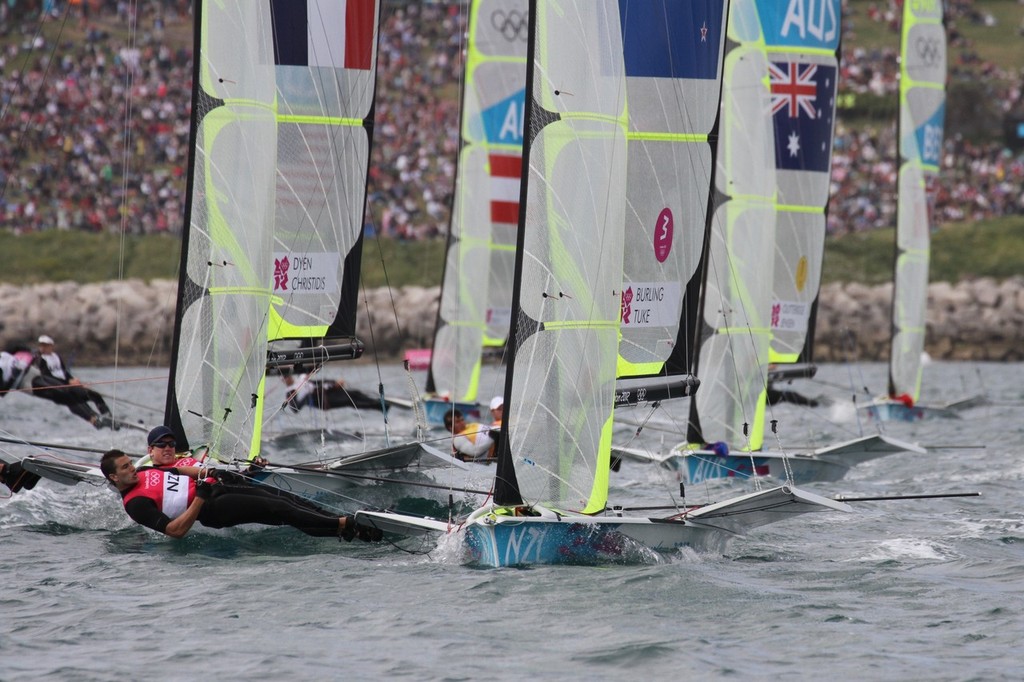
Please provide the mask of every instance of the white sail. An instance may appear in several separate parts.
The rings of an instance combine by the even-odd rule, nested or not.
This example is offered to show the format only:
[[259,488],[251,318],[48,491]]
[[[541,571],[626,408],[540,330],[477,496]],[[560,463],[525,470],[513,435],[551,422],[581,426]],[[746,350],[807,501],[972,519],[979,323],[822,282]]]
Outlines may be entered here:
[[916,403],[920,397],[921,375],[921,355],[924,350],[932,203],[935,179],[939,171],[945,111],[946,41],[942,0],[925,3],[904,2],[901,42],[899,138],[899,157],[897,229],[897,253],[894,284],[893,331],[890,366],[889,395],[908,396]]
[[[689,372],[688,348],[693,338],[693,330],[684,317],[684,299],[687,283],[695,276],[702,251],[714,165],[711,135],[718,118],[721,56],[725,41],[726,3],[633,3],[620,3],[629,119],[627,201],[619,377],[669,375]],[[665,367],[674,354],[673,366]]]
[[209,444],[220,458],[248,457],[259,442],[262,387],[270,338],[323,336],[340,315],[346,260],[357,244],[361,230],[369,141],[364,124],[373,100],[377,10],[376,0],[272,2],[196,3],[197,39],[193,123],[194,156],[190,166],[188,223],[185,232],[168,416],[192,445]]
[[758,6],[768,55],[777,182],[775,258],[773,266],[773,294],[770,313],[771,343],[771,361],[779,363],[793,363],[810,354],[809,342],[813,340],[811,317],[820,286],[826,227],[826,208],[829,200],[832,143],[834,132],[841,13],[840,0],[821,0],[807,12],[796,12],[794,5],[760,0]]
[[471,3],[461,121],[461,147],[441,297],[427,389],[457,401],[475,401],[477,397],[482,349],[504,346],[509,331],[521,174],[528,24],[527,0],[475,0]]
[[516,278],[514,348],[506,399],[506,439],[522,499],[566,509],[592,512],[602,509],[606,501],[619,328],[625,210],[626,156],[626,94],[621,35],[618,28],[618,3],[610,0],[543,1],[536,3],[536,49],[532,95],[538,108],[533,112],[525,213],[520,243],[522,264]]
[[720,194],[713,215],[707,259],[702,324],[705,331],[698,353],[697,374],[702,384],[693,401],[692,420],[699,425],[699,438],[705,442],[722,441],[736,447],[760,448],[762,436],[759,426],[762,418],[771,333],[769,316],[772,287],[772,255],[775,241],[775,206],[776,183],[773,135],[768,115],[771,100],[766,78],[769,69],[757,3],[752,0],[737,0],[731,3],[728,30],[730,40],[724,63],[720,137],[716,186]]

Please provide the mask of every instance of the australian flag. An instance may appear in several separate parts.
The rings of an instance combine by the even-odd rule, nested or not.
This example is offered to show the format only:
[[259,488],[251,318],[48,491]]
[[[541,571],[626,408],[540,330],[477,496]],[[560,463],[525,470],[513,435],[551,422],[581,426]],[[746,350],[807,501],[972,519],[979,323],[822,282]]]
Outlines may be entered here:
[[789,61],[769,63],[770,83],[776,154],[776,168],[786,170],[828,172],[830,168],[832,136],[836,86],[836,67],[819,64]]

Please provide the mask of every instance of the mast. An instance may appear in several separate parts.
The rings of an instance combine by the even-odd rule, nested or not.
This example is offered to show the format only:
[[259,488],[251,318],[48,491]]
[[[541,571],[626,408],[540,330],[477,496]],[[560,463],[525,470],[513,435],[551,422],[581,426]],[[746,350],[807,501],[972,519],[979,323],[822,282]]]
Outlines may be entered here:
[[905,2],[902,22],[899,99],[900,103],[897,129],[899,162],[897,194],[898,200],[892,322],[893,333],[888,388],[890,396],[910,396],[915,403],[919,400],[922,374],[921,356],[924,351],[930,241],[935,185],[940,165],[945,114],[946,46],[943,0],[928,2]]

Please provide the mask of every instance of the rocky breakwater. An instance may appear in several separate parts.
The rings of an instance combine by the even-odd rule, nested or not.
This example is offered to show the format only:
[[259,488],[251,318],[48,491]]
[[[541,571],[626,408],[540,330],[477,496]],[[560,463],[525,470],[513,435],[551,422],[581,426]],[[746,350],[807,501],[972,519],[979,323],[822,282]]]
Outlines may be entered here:
[[[119,364],[167,366],[169,359],[176,291],[176,282],[130,280],[97,284],[52,283],[24,286],[0,285],[0,347],[8,349],[19,344],[34,348],[39,334],[49,334],[57,340],[59,350],[79,365],[106,365]],[[985,277],[956,284],[933,283],[928,290],[926,349],[935,359],[1013,361],[1024,360],[1024,278],[1016,277],[1000,282]],[[891,285],[868,286],[850,283],[824,285],[817,319],[816,356],[819,361],[887,360],[890,340]],[[366,357],[398,358],[404,350],[430,346],[439,298],[439,288],[409,287],[391,290],[382,287],[361,293],[357,335],[367,345]]]
[[[1018,276],[1000,282],[988,277],[966,280],[954,285],[939,281],[929,285],[926,321],[926,350],[934,359],[953,360],[1024,361],[1024,277]],[[855,283],[836,284],[822,286],[816,330],[815,351],[817,361],[872,360],[888,360],[889,354],[892,301],[892,285],[867,286]]]

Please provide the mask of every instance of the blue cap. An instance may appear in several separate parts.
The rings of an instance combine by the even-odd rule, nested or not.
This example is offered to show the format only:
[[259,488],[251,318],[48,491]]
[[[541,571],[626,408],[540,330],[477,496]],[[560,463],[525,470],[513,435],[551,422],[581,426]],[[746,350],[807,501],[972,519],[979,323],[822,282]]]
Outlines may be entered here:
[[147,439],[147,444],[151,446],[152,445],[159,440],[167,436],[175,436],[174,431],[166,426],[163,425],[156,427],[149,432]]

